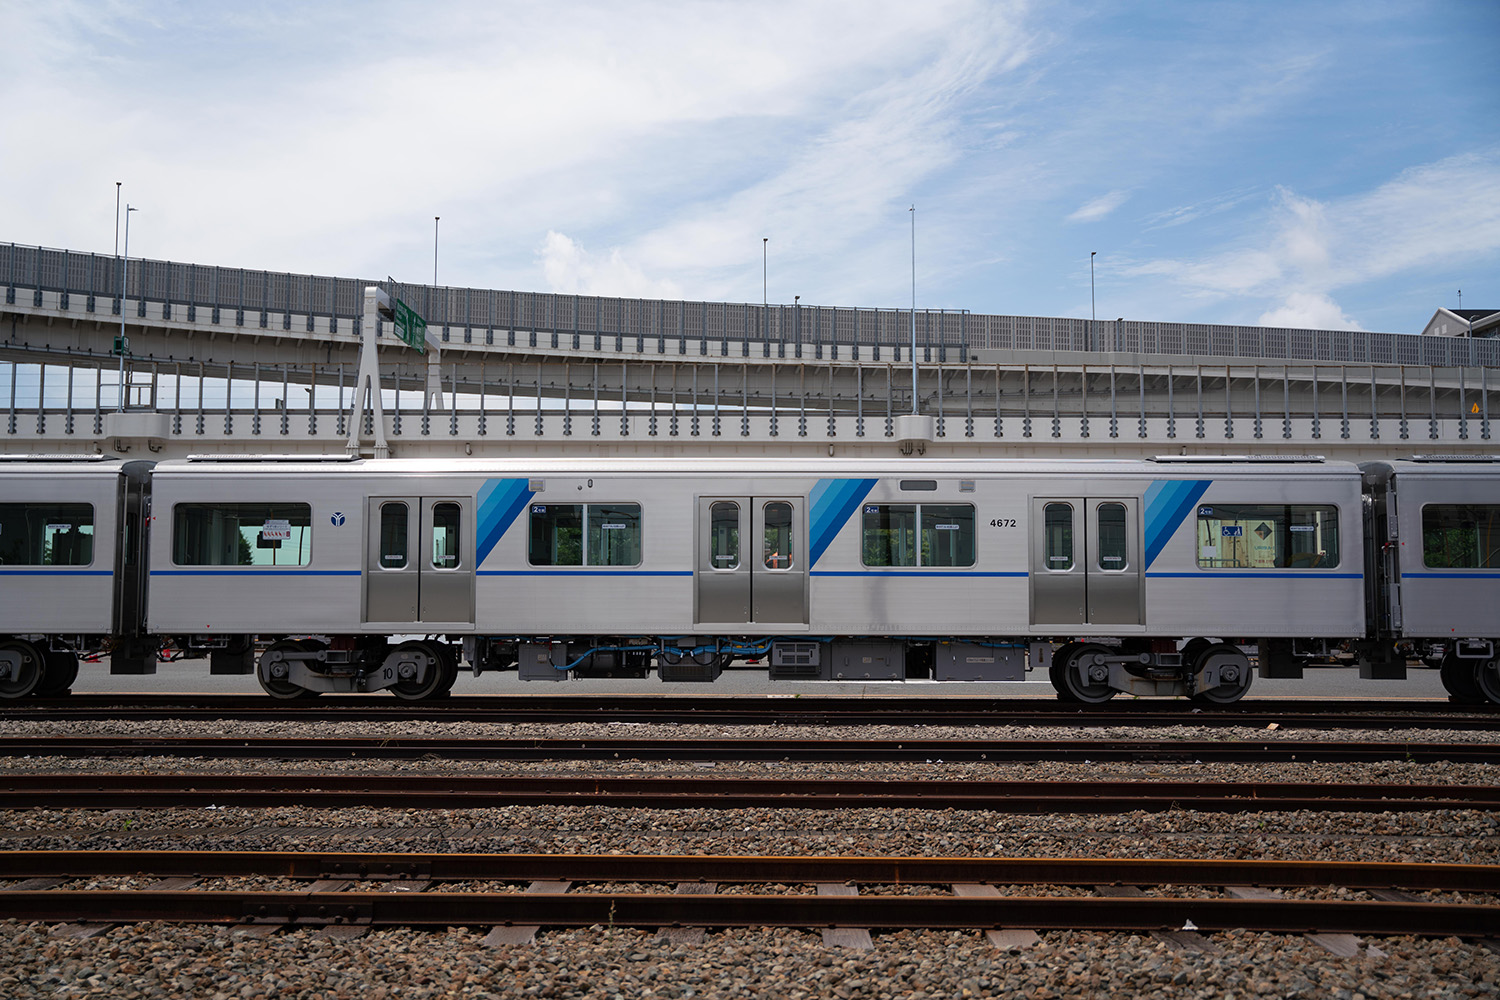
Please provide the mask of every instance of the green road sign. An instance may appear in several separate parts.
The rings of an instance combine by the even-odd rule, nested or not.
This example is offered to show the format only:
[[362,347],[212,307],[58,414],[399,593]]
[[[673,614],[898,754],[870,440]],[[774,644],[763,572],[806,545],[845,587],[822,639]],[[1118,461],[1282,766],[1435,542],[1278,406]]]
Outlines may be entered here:
[[394,302],[394,323],[399,337],[410,346],[425,354],[425,337],[426,321],[401,300],[397,299]]

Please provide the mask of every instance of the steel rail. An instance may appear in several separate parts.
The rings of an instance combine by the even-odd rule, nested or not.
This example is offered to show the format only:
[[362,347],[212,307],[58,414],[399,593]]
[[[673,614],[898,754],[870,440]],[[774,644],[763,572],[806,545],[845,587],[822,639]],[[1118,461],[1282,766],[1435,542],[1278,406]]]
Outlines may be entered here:
[[1210,932],[1232,930],[1478,937],[1500,934],[1500,905],[1284,899],[1063,897],[855,896],[645,893],[489,893],[114,891],[53,891],[0,891],[0,911],[17,920],[119,923],[153,921],[231,925],[437,927],[500,925],[583,926],[754,926],[961,929],[1028,928],[1038,930],[1136,931],[1194,929]]
[[[279,927],[525,925],[746,926],[1168,930],[1191,925],[1206,931],[1238,928],[1269,931],[1486,936],[1500,932],[1500,905],[1206,897],[858,895],[854,896],[590,892],[160,891],[154,889],[85,891],[0,888],[0,908],[14,919],[112,923],[152,920]],[[1258,886],[1494,892],[1500,889],[1500,866],[1431,864],[1170,859],[923,858],[433,854],[226,852],[21,851],[0,853],[0,878],[58,879],[124,876],[163,878],[291,877],[329,888],[329,880],[368,889],[385,881],[552,880],[567,882],[860,883],[886,885],[1015,885]]]
[[1500,865],[1396,862],[1363,862],[1227,859],[1194,859],[858,856],[532,854],[404,852],[20,850],[0,852],[0,878],[77,877],[279,877],[301,879],[479,881],[661,882],[771,883],[790,884],[829,882],[905,885],[972,883],[1019,885],[1258,886],[1284,888],[1341,886],[1352,889],[1395,888],[1416,891],[1459,891],[1489,894],[1500,893]]
[[311,760],[323,759],[646,760],[710,761],[743,760],[859,762],[894,761],[962,762],[1117,761],[1162,763],[1320,761],[1493,762],[1500,759],[1500,743],[1388,742],[1257,739],[1214,741],[1188,740],[1141,740],[763,739],[463,739],[400,737],[222,737],[218,738],[13,736],[0,738],[0,757],[36,756],[52,757],[169,756]]
[[1083,705],[1032,699],[884,696],[870,698],[697,695],[539,695],[469,696],[413,705],[381,696],[339,696],[307,702],[272,702],[260,696],[154,695],[134,696],[76,695],[65,698],[28,700],[0,705],[0,717],[37,720],[230,719],[245,721],[387,721],[419,719],[437,721],[503,723],[546,722],[666,722],[747,725],[890,724],[903,722],[930,725],[977,726],[1008,725],[1090,727],[1181,724],[1250,727],[1378,729],[1437,727],[1452,730],[1500,731],[1500,706],[1452,706],[1434,701],[1328,703],[1324,701],[1268,700],[1207,707],[1185,701]]
[[1098,782],[791,778],[646,776],[619,777],[541,776],[186,774],[118,774],[69,772],[56,774],[7,774],[0,777],[0,808],[150,808],[220,806],[268,808],[293,806],[471,809],[516,805],[605,806],[647,808],[901,808],[986,810],[1007,813],[1111,813],[1189,809],[1207,812],[1327,811],[1352,812],[1408,812],[1475,809],[1500,810],[1500,786],[1281,783],[1277,782],[1105,781]]

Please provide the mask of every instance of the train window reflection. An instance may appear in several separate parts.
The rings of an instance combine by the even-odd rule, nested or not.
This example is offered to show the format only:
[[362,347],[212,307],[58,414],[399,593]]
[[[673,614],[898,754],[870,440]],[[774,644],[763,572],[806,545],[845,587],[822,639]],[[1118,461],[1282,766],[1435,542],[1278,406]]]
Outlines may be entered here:
[[432,549],[432,567],[438,569],[453,569],[460,565],[461,542],[460,525],[461,508],[457,502],[440,502],[433,505]]
[[71,503],[2,503],[0,507],[0,565],[25,566],[87,566],[93,562],[94,509],[92,505]]
[[1198,506],[1197,565],[1203,568],[1255,569],[1283,568],[1296,569],[1331,568],[1339,565],[1340,557],[1338,511],[1333,505],[1213,503]]
[[1500,568],[1500,504],[1429,504],[1422,507],[1423,553],[1424,565],[1430,568]]
[[174,508],[173,539],[173,559],[177,565],[303,566],[310,562],[311,506],[304,503],[237,503],[215,504],[183,503]]
[[634,566],[641,562],[641,509],[639,504],[590,504],[586,512],[587,532],[586,554],[588,565],[613,566]]
[[1074,565],[1073,528],[1073,507],[1066,503],[1047,503],[1044,508],[1044,547],[1045,569],[1056,571],[1070,571]]
[[408,521],[408,505],[401,502],[388,502],[381,505],[380,512],[380,538],[379,567],[389,569],[401,569],[407,565]]
[[1101,503],[1097,509],[1098,531],[1099,569],[1109,571],[1120,571],[1128,568],[1127,553],[1126,508],[1122,503]]
[[710,510],[710,564],[713,569],[730,570],[737,569],[740,564],[739,520],[740,510],[738,503],[726,501],[719,501],[712,504]]
[[785,502],[771,502],[763,505],[765,520],[763,558],[765,567],[772,569],[789,569],[794,560],[794,542],[792,512],[792,504]]
[[973,566],[975,561],[975,508],[968,504],[895,504],[867,503],[862,508],[862,557],[864,565],[872,567]]
[[529,558],[531,565],[550,566],[625,566],[638,565],[641,560],[641,508],[639,504],[536,504],[531,504]]

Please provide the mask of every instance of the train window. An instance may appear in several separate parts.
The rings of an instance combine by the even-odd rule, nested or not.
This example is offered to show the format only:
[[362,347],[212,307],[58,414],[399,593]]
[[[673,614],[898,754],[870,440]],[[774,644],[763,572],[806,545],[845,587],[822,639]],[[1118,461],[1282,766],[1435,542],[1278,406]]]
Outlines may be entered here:
[[872,504],[863,505],[862,524],[862,553],[864,565],[873,567],[972,566],[975,560],[975,513],[972,504]]
[[710,564],[714,569],[729,570],[737,569],[740,563],[739,519],[741,510],[736,502],[719,501],[712,504],[710,510]]
[[1101,503],[1097,509],[1098,531],[1099,569],[1109,571],[1119,571],[1128,569],[1126,517],[1126,507],[1121,503]]
[[588,565],[611,566],[633,566],[641,563],[641,509],[639,504],[590,504],[587,510],[587,533],[586,552]]
[[380,567],[388,569],[402,569],[408,564],[408,505],[401,502],[388,502],[382,504],[380,510]]
[[585,565],[607,566],[636,565],[641,561],[641,509],[639,504],[538,504],[531,505],[529,558],[532,565],[580,566]]
[[22,503],[0,503],[0,565],[39,566],[85,566],[93,563],[94,510],[91,504]]
[[771,569],[788,569],[792,566],[794,558],[793,510],[791,504],[777,501],[764,504],[765,520],[763,556],[764,565]]
[[1070,571],[1074,565],[1073,522],[1073,506],[1066,503],[1055,502],[1046,504],[1044,508],[1044,547],[1045,569],[1056,571]]
[[1274,568],[1308,569],[1337,567],[1340,559],[1338,511],[1333,505],[1215,503],[1198,506],[1197,565],[1202,568],[1246,569]]
[[917,506],[912,504],[865,504],[863,510],[863,559],[865,566],[917,566],[917,546],[916,542]]
[[1500,568],[1500,504],[1429,504],[1422,507],[1423,557],[1425,566],[1432,568]]
[[433,505],[432,516],[432,567],[438,569],[454,569],[460,565],[461,547],[461,509],[459,503],[449,502],[438,502]]
[[583,565],[583,504],[543,504],[532,504],[530,515],[530,533],[529,560],[532,565]]
[[311,526],[311,506],[304,503],[244,503],[212,504],[184,503],[175,506],[173,528],[173,561],[180,565],[301,566],[310,562]]
[[974,506],[965,504],[957,505],[921,504],[919,508],[922,537],[921,546],[921,566],[973,566],[975,559]]

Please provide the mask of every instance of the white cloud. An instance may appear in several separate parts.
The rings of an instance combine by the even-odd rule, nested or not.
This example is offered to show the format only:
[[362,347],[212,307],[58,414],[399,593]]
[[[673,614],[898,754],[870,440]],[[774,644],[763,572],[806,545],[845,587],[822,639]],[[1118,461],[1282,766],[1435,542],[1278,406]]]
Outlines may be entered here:
[[640,268],[630,263],[618,247],[602,255],[592,254],[566,235],[550,230],[537,252],[549,291],[569,294],[600,295],[646,298],[682,298],[681,288],[673,282],[649,278]]
[[1311,329],[1340,329],[1357,330],[1362,328],[1346,315],[1338,304],[1328,296],[1305,292],[1292,292],[1281,305],[1262,314],[1257,320],[1257,325],[1276,327]]
[[1065,218],[1067,222],[1092,222],[1100,220],[1111,214],[1129,198],[1129,192],[1122,190],[1113,190],[1085,203]]

